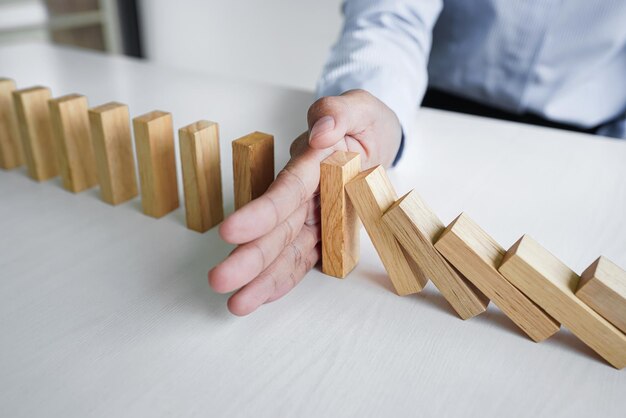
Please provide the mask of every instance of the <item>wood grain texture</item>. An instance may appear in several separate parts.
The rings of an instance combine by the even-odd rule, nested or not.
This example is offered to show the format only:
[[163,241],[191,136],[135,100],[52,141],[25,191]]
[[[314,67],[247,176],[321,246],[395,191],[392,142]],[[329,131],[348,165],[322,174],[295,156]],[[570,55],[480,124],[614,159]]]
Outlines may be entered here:
[[425,203],[420,197],[417,192],[413,190],[394,203],[385,213],[382,219],[406,251],[438,289],[462,319],[468,319],[485,311],[489,302],[488,298],[449,264],[439,253],[433,245],[446,228],[437,216]]
[[506,253],[499,270],[506,278],[523,291],[545,310],[559,321],[586,344],[615,367],[619,369],[626,367],[626,336],[577,297],[575,293],[580,277],[573,271],[528,235],[524,235]]
[[0,78],[0,168],[7,170],[15,168],[23,164],[23,154],[15,107],[12,93],[17,89],[13,80],[4,78]]
[[274,136],[260,132],[255,132],[233,141],[232,146],[233,172],[235,209],[239,209],[252,200],[262,195],[268,188],[274,179]]
[[626,272],[606,257],[601,256],[584,271],[581,277],[576,294],[581,300],[623,332],[626,333]]
[[322,269],[323,273],[339,278],[344,278],[354,269],[359,259],[359,236],[360,228],[358,216],[352,203],[347,197],[345,185],[357,175],[361,169],[360,153],[337,151],[320,163],[320,200],[322,239]]
[[436,249],[457,269],[500,308],[508,317],[534,341],[539,342],[551,336],[559,330],[559,324],[504,277],[499,273],[497,269],[505,253],[504,249],[473,221],[466,214],[462,213],[445,230],[435,245]]
[[[388,292],[375,249],[363,235],[360,263],[346,280],[331,280],[314,268],[290,294],[243,319],[232,318],[225,306],[225,296],[209,291],[205,271],[231,251],[214,230],[206,234],[192,233],[182,226],[182,212],[156,223],[137,215],[134,201],[115,210],[95,200],[92,192],[69,197],[52,182],[43,185],[32,182],[18,170],[0,173],[0,239],[1,407],[3,417],[60,417],[247,416],[294,416],[301,418],[333,416],[452,417],[586,417],[623,418],[626,407],[626,379],[565,329],[541,346],[527,342],[495,306],[468,322],[459,320],[433,285],[418,295],[400,298]],[[417,187],[443,220],[452,220],[461,204],[481,218],[481,225],[505,243],[519,239],[521,226],[536,232],[579,273],[602,253],[626,268],[626,193],[622,193],[626,171],[626,143],[577,133],[423,108],[410,117],[416,128],[407,133],[403,158],[394,169],[393,185],[400,191]],[[44,44],[0,45],[3,73],[57,87],[67,86],[103,99],[118,90],[132,111],[158,101],[171,103],[173,115],[194,115],[207,110],[219,122],[222,137],[235,138],[244,115],[246,126],[262,126],[284,139],[298,133],[312,98],[309,92],[215,75],[195,76],[143,61]],[[288,149],[276,143],[276,163],[289,160]],[[232,195],[231,173],[224,173],[224,197]]]
[[142,208],[145,214],[152,217],[159,218],[179,207],[179,201],[176,168],[174,138],[171,114],[163,111],[153,111],[133,119],[133,124],[141,189]]
[[58,175],[57,159],[52,126],[48,104],[51,94],[50,90],[45,87],[36,86],[31,88],[13,91],[13,95],[25,160],[29,176],[35,180],[42,181],[49,179]]
[[188,228],[201,233],[205,232],[221,222],[224,217],[219,138],[219,127],[217,123],[203,120],[179,129],[180,156],[182,168],[185,200],[186,222]]
[[128,105],[112,102],[91,109],[88,111],[92,140],[95,154],[97,174],[102,200],[112,205],[117,205],[138,196],[135,162],[132,147],[132,141]]
[[417,265],[409,258],[392,233],[383,222],[382,218],[384,213],[397,199],[397,195],[382,166],[376,166],[360,173],[346,185],[346,191],[358,214],[398,294],[403,295],[420,292],[427,283],[427,278]]
[[72,94],[53,99],[48,102],[54,135],[58,161],[57,161],[64,189],[77,193],[97,185],[96,162],[93,148],[89,123],[87,97],[80,95]]

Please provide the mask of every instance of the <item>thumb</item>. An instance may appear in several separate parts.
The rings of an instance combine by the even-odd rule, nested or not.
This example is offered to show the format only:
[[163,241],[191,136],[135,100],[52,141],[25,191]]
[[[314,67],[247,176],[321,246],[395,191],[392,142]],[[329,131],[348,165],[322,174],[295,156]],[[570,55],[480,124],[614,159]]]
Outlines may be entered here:
[[328,96],[320,99],[311,105],[308,112],[309,138],[309,145],[313,148],[321,149],[332,147],[344,138],[354,128],[351,126],[353,118],[351,107],[348,102],[350,98],[346,96]]

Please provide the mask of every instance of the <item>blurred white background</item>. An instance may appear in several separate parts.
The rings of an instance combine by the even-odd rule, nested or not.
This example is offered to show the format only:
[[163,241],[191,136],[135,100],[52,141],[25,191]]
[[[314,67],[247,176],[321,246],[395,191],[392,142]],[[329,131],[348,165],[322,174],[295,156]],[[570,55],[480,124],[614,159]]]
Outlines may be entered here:
[[39,41],[50,41],[62,44],[146,58],[163,66],[187,69],[197,72],[216,73],[309,90],[313,89],[331,46],[338,36],[341,26],[340,0],[297,1],[289,0],[20,0],[0,0],[0,44]]
[[205,70],[312,90],[331,46],[338,36],[341,25],[340,0],[316,0],[312,1],[282,0],[139,0],[138,4],[144,51],[147,58],[164,65],[199,70]]

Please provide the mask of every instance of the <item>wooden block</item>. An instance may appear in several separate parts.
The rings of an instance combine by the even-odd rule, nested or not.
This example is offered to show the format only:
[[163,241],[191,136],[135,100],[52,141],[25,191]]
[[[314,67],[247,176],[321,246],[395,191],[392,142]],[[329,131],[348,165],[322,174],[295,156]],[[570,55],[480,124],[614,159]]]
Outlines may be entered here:
[[232,142],[233,173],[234,179],[234,191],[235,209],[239,209],[250,201],[259,197],[265,192],[274,179],[274,136],[259,132],[255,132]]
[[58,165],[64,188],[72,192],[77,193],[92,187],[98,183],[96,171],[96,164],[91,137],[88,114],[88,104],[86,96],[72,94],[53,99],[48,102],[53,129],[58,160]]
[[411,191],[391,206],[383,216],[383,220],[406,251],[431,280],[462,319],[468,319],[485,311],[490,300],[454,269],[435,249],[434,244],[445,229],[444,225],[430,208],[422,200],[416,191]]
[[615,367],[619,369],[626,367],[626,336],[577,297],[575,293],[580,277],[529,236],[525,235],[513,245],[506,254],[499,269],[503,275],[559,321],[586,344]]
[[135,164],[132,148],[129,113],[127,105],[112,102],[88,110],[93,145],[95,153],[97,174],[101,193],[101,198],[106,202],[113,205],[117,205],[135,197],[138,193]]
[[599,314],[623,332],[626,333],[626,271],[625,271],[605,257],[601,256],[584,271],[581,277],[576,294],[579,298]]
[[358,216],[352,203],[347,197],[344,186],[359,173],[361,168],[360,153],[337,151],[320,163],[320,196],[322,239],[322,271],[326,274],[343,279],[355,267],[359,259],[359,234],[360,230]]
[[140,177],[142,204],[143,210],[146,215],[159,218],[179,207],[175,154],[175,146],[171,114],[163,111],[154,111],[133,119],[137,157]]
[[51,94],[48,88],[38,86],[26,89],[13,91],[13,95],[25,160],[29,176],[38,181],[43,181],[58,175],[57,160],[52,126],[48,104]]
[[397,195],[382,166],[377,166],[360,173],[346,185],[346,191],[369,235],[396,290],[399,295],[405,295],[421,291],[427,283],[427,279],[423,273],[407,255],[392,233],[383,222],[382,217],[384,213],[397,199]]
[[180,157],[182,166],[187,228],[203,233],[221,222],[224,218],[219,141],[219,127],[217,123],[202,120],[184,127],[179,130]]
[[533,340],[537,342],[546,339],[558,331],[560,325],[538,306],[499,273],[497,269],[505,253],[503,248],[466,215],[462,212],[445,230],[435,245],[436,249],[457,269],[481,291],[495,303],[505,314]]
[[16,89],[14,81],[9,79],[0,78],[0,168],[7,169],[12,169],[22,165],[23,161],[22,148],[17,120],[16,111],[12,94]]

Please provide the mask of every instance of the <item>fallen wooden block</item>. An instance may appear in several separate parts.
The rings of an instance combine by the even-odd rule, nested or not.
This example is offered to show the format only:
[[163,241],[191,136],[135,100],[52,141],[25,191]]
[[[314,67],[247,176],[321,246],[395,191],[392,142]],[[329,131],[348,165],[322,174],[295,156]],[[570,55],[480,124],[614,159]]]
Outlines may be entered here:
[[580,277],[529,236],[525,235],[513,245],[506,254],[499,269],[503,275],[559,321],[586,344],[615,367],[619,369],[626,367],[626,336],[577,297],[575,293]]
[[171,114],[163,111],[153,111],[133,119],[133,125],[140,178],[142,205],[144,213],[149,216],[159,218],[179,207],[179,203],[175,156],[175,146]]
[[72,192],[77,193],[92,187],[98,183],[96,171],[96,165],[89,124],[87,97],[80,95],[72,94],[53,99],[48,102],[57,152],[59,170],[64,188]]
[[559,324],[499,273],[497,269],[505,253],[504,249],[463,212],[445,230],[435,245],[436,249],[457,269],[481,291],[488,297],[520,328],[532,339],[537,342],[541,341],[551,336],[559,330]]
[[584,271],[582,275],[575,295],[599,314],[626,334],[626,272],[607,258],[601,256]]
[[138,195],[135,164],[132,148],[132,142],[128,107],[123,104],[112,102],[88,110],[93,145],[95,154],[97,175],[100,186],[102,200],[112,205],[116,205],[127,201]]
[[426,205],[415,191],[411,191],[395,203],[388,209],[383,217],[385,223],[406,251],[438,289],[462,319],[468,319],[485,311],[490,300],[475,287],[475,286],[456,271],[435,249],[434,244],[446,228],[433,211]]
[[14,81],[9,79],[0,78],[0,168],[8,170],[22,165],[23,161],[23,156],[15,106],[12,94],[16,89]]
[[234,195],[235,209],[239,209],[250,201],[259,197],[266,191],[274,179],[274,136],[259,132],[255,132],[235,140],[232,143],[233,174],[234,182]]
[[205,232],[222,221],[224,217],[220,158],[219,133],[219,127],[217,123],[202,120],[179,129],[179,140],[184,189],[186,218],[187,227],[201,233]]
[[361,168],[360,153],[337,151],[320,163],[320,193],[322,244],[322,269],[323,273],[339,278],[345,278],[349,272],[353,270],[359,259],[359,234],[360,230],[358,216],[352,203],[347,197],[344,186],[359,173]]
[[397,196],[382,166],[377,166],[360,173],[346,185],[346,191],[358,214],[398,294],[405,295],[421,291],[428,281],[425,275],[413,261],[409,258],[392,233],[383,222],[383,214],[397,200]]
[[13,91],[13,95],[25,160],[29,176],[38,181],[43,181],[58,175],[57,159],[53,135],[53,131],[48,104],[51,94],[48,88],[36,86],[31,88]]

